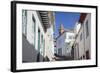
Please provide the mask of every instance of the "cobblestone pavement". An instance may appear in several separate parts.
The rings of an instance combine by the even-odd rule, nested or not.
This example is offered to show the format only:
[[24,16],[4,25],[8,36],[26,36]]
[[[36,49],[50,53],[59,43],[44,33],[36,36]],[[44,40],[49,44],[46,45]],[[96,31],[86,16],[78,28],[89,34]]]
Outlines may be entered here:
[[66,57],[67,56],[57,56],[57,55],[54,57],[55,61],[63,61],[68,60],[72,60],[74,59],[70,56]]

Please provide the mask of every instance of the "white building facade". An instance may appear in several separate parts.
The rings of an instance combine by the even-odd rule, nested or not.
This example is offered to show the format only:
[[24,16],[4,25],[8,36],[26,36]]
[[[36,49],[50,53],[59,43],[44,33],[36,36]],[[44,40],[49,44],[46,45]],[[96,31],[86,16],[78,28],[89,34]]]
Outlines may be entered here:
[[[45,34],[45,40],[47,40],[45,42],[47,44],[45,45],[45,57],[48,57],[50,61],[53,61],[53,58],[54,58],[54,38],[53,38],[53,34],[54,34],[54,24],[56,23],[54,22],[55,18],[54,18],[54,13],[49,12],[50,14],[49,14],[49,18],[51,19],[49,20],[50,27],[47,30]],[[50,21],[51,20],[51,21]]]
[[62,34],[58,36],[56,42],[57,55],[69,57],[67,56],[71,56],[71,50],[72,46],[71,48],[72,43],[74,40],[74,34],[73,30],[67,30],[63,29],[63,28],[62,26],[60,30],[65,30],[59,34]]
[[74,49],[74,58],[75,60],[82,59],[90,59],[91,57],[91,30],[90,32],[91,28],[91,14],[88,14],[82,13],[80,17],[79,21],[76,25],[75,30],[75,39],[74,44],[73,47],[74,45],[73,51]]
[[[49,42],[50,39],[51,41],[52,42],[54,41],[52,41],[53,39],[52,38],[47,36],[47,33],[52,36],[54,35],[52,34],[53,30],[52,28],[54,27],[51,27],[55,24],[46,23],[48,21],[46,17],[47,17],[49,18],[48,14],[51,14],[46,11],[40,11],[26,10],[22,10],[22,32],[23,30],[22,35],[22,40],[23,38],[22,43],[23,44],[22,46],[23,50],[22,48],[23,51],[22,54],[23,62],[41,62],[45,61],[45,57],[47,56],[49,60],[52,60],[53,53],[54,51],[52,50],[54,46],[53,45],[53,44],[54,43],[49,43],[50,46],[52,46],[52,48],[50,47],[49,51],[47,47],[46,49],[46,45],[49,45],[45,42]],[[51,51],[49,55],[48,56],[46,52],[50,51]],[[48,33],[49,30],[51,33]],[[50,19],[48,20],[50,21],[51,21]],[[47,40],[48,37],[49,40]],[[51,13],[52,15],[52,12]],[[50,56],[52,57],[49,57]]]
[[60,34],[57,38],[56,41],[56,54],[62,56],[71,56],[73,60],[79,60],[86,59],[86,60],[91,58],[91,14],[87,13],[82,13],[81,12],[80,17],[78,22],[76,22],[73,32],[71,30],[67,30],[67,32],[61,24],[59,35]]

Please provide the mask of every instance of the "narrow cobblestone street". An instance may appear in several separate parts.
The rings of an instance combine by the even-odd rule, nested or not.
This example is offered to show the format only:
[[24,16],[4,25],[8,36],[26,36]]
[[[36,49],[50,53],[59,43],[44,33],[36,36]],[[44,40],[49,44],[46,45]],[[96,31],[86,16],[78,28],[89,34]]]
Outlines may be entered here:
[[56,55],[54,59],[56,60],[54,61],[63,61],[68,60],[72,60],[74,59],[70,56],[66,57],[67,56],[60,56]]

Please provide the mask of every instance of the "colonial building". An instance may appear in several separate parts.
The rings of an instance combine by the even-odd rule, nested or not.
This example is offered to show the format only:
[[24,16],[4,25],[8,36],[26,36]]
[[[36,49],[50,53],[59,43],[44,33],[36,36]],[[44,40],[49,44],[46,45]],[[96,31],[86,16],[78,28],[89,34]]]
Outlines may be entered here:
[[90,59],[91,57],[91,44],[90,46],[91,42],[91,14],[81,13],[79,21],[76,23],[75,30],[75,39],[72,49],[73,47],[72,51],[73,53],[73,57],[75,60],[82,59]]
[[24,63],[29,62],[39,62],[47,60],[52,60],[54,52],[53,38],[54,18],[54,14],[53,12],[45,11],[40,11],[26,10],[22,10],[22,60]]
[[70,56],[71,58],[71,48],[73,47],[71,47],[74,40],[74,30],[70,29],[65,29],[61,23],[61,25],[59,31],[59,35],[56,40],[56,51],[57,49],[56,54],[60,56],[64,56],[69,57]]

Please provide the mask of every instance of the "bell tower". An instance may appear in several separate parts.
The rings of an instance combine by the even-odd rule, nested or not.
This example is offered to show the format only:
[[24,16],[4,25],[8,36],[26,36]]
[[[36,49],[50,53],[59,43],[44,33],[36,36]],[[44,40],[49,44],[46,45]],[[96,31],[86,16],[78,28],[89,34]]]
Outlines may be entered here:
[[64,28],[63,24],[61,24],[59,30],[59,34],[60,36],[63,32],[64,34],[65,29],[64,31]]

